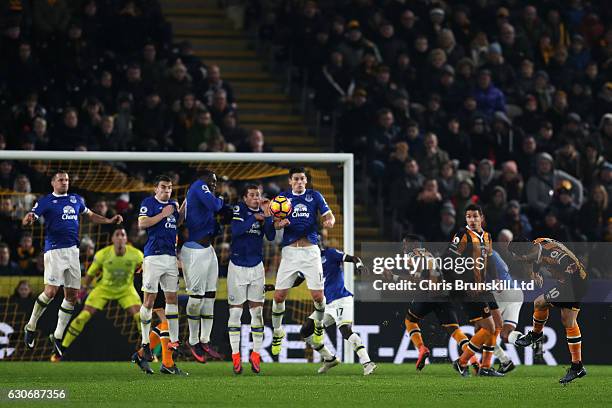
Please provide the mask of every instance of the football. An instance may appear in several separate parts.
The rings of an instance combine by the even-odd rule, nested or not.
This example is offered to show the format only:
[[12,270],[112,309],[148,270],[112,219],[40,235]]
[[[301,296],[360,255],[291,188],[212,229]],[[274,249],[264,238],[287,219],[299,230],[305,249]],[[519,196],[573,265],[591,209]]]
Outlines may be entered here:
[[286,197],[279,195],[273,199],[270,203],[270,211],[276,218],[283,219],[287,217],[291,211],[291,203]]

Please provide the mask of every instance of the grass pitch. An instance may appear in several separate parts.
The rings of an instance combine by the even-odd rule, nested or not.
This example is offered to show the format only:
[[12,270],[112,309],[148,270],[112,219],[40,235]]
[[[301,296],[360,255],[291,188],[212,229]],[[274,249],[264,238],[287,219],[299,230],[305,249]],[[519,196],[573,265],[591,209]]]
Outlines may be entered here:
[[357,364],[338,366],[325,375],[316,375],[319,364],[263,364],[261,375],[252,374],[247,362],[242,375],[236,376],[231,373],[231,363],[210,363],[204,365],[184,362],[178,365],[191,374],[187,377],[169,376],[157,373],[160,364],[153,363],[156,374],[149,376],[143,374],[134,364],[126,362],[101,363],[63,362],[58,364],[5,362],[0,365],[0,387],[4,395],[9,388],[67,389],[69,395],[65,401],[31,401],[18,403],[0,400],[0,406],[26,406],[73,407],[82,406],[143,407],[152,408],[162,406],[251,407],[349,407],[353,408],[375,406],[386,408],[402,406],[427,407],[470,407],[493,404],[497,407],[513,406],[554,407],[610,407],[612,399],[612,366],[587,366],[588,375],[566,386],[559,385],[558,380],[566,372],[563,367],[532,366],[528,367],[519,366],[505,378],[460,378],[449,364],[430,364],[420,373],[415,372],[414,364],[395,365],[381,363],[373,376],[363,377],[361,366]]

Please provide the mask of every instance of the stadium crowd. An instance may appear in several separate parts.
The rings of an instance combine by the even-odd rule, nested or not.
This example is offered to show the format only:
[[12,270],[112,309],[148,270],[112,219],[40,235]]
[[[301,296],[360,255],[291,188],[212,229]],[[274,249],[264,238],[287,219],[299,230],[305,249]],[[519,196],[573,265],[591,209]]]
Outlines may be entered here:
[[281,8],[268,1],[257,2],[266,22],[258,28],[260,37],[278,45],[292,64],[297,65],[315,95],[313,100],[324,119],[337,124],[337,150],[352,152],[362,159],[364,173],[380,185],[384,205],[396,238],[405,231],[418,232],[430,240],[447,241],[463,222],[464,207],[473,202],[484,206],[489,230],[496,236],[504,228],[527,237],[546,236],[565,241],[612,241],[612,220],[609,203],[612,192],[612,13],[607,1],[551,1],[541,2],[484,0],[472,2],[347,0],[343,1],[283,2]]
[[[564,241],[612,241],[612,216],[609,203],[612,191],[612,19],[605,1],[551,1],[541,2],[480,0],[472,3],[403,0],[287,1],[250,0],[249,15],[256,17],[260,39],[279,46],[285,51],[279,55],[301,70],[314,94],[313,102],[325,120],[336,124],[336,150],[356,153],[362,169],[378,188],[370,190],[381,197],[394,238],[407,231],[418,232],[430,240],[446,242],[463,222],[464,208],[472,202],[484,205],[488,229],[496,236],[504,229],[525,237],[547,236]],[[262,151],[264,135],[258,130],[241,128],[233,87],[223,79],[219,67],[199,60],[188,42],[173,44],[171,25],[163,18],[158,1],[114,1],[18,0],[4,3],[1,13],[0,66],[0,149],[192,151]],[[31,191],[48,191],[48,178],[4,160],[0,164],[0,187],[20,194],[0,197],[0,235],[0,274],[37,274],[39,249],[33,248],[32,238],[22,234],[18,222],[36,198]],[[106,204],[109,212],[134,212],[129,203],[138,201],[124,196]],[[132,239],[138,239],[137,228],[131,228]]]

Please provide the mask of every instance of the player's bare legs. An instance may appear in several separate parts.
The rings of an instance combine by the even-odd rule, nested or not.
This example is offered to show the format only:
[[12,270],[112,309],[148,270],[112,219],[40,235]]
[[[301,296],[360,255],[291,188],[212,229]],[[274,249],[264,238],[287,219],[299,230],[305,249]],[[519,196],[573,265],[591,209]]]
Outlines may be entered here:
[[494,335],[488,338],[483,345],[482,358],[481,356],[480,367],[486,369],[491,368],[492,360],[494,353],[495,346],[497,343],[497,338],[501,330],[503,323],[502,315],[499,309],[491,309],[491,316],[493,320],[494,324]]

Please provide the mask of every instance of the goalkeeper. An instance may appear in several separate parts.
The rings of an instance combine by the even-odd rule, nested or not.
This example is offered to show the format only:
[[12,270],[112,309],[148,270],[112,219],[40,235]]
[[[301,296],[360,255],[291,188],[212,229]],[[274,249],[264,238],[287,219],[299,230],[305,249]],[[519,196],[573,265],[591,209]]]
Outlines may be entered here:
[[[83,280],[83,291],[87,290],[100,270],[102,270],[101,276],[98,280],[96,285],[87,298],[83,309],[70,324],[62,342],[62,349],[67,349],[81,332],[87,323],[96,312],[102,310],[111,299],[119,302],[120,306],[131,314],[136,322],[136,326],[140,329],[140,312],[141,300],[133,284],[135,271],[138,270],[143,261],[144,256],[141,251],[127,244],[127,233],[123,227],[117,227],[112,234],[112,245],[105,247],[96,253],[92,264]],[[52,357],[52,362],[61,359],[55,353]]]

